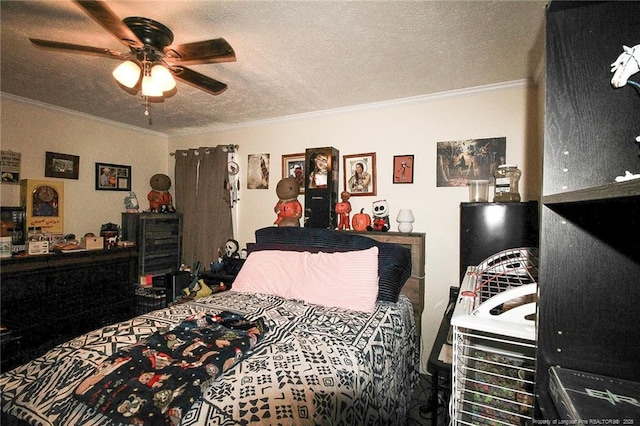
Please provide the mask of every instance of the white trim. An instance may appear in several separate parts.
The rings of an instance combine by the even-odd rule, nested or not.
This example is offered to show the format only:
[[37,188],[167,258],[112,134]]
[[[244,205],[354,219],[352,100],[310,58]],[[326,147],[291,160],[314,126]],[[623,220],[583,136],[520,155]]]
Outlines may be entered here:
[[478,93],[526,87],[531,85],[531,80],[524,79],[473,87],[392,100],[324,110],[278,117],[274,118],[236,124],[213,125],[197,129],[167,133],[158,132],[139,127],[129,125],[56,106],[1,92],[0,96],[81,117],[111,124],[117,126],[154,135],[166,137],[192,135],[254,127],[296,120],[312,118],[354,111],[376,109],[438,100],[442,99],[469,95]]
[[531,86],[531,81],[526,79],[518,80],[468,88],[404,98],[394,100],[377,102],[352,106],[291,115],[268,119],[254,121],[245,123],[225,125],[213,125],[208,127],[190,131],[172,133],[172,135],[188,135],[202,133],[208,133],[214,131],[222,131],[261,126],[295,120],[313,118],[341,113],[361,110],[376,109],[429,101],[461,96],[466,96],[470,94],[526,87]]
[[153,131],[140,127],[134,126],[111,120],[80,112],[62,107],[57,106],[34,100],[22,97],[4,92],[0,92],[0,97],[7,98],[16,101],[66,114],[100,122],[116,126],[127,129],[167,138],[170,136],[166,133]]

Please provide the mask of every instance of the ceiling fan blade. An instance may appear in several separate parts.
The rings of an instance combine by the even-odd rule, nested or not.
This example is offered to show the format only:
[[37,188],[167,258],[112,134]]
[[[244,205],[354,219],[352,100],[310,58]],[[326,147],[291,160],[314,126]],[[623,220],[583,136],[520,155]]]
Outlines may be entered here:
[[209,63],[232,62],[236,61],[235,52],[229,43],[223,38],[209,40],[177,45],[172,45],[165,48],[165,59],[170,62],[189,65]]
[[176,67],[171,69],[174,71],[174,76],[184,82],[192,86],[214,95],[220,94],[227,89],[227,85],[190,69],[183,67]]
[[107,6],[105,2],[99,1],[87,1],[75,0],[75,3],[79,5],[82,9],[98,23],[115,36],[119,41],[127,46],[134,48],[142,48],[143,44],[140,40],[128,26],[124,24],[120,18]]
[[101,56],[106,56],[113,59],[125,59],[128,55],[124,55],[120,52],[110,49],[68,43],[32,38],[28,39],[34,44],[41,47],[50,49],[63,50],[72,53],[78,53],[93,54]]

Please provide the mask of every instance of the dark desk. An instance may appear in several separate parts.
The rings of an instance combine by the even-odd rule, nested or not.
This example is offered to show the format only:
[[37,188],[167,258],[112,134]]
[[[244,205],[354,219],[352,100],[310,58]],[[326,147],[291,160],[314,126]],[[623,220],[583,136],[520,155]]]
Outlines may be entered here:
[[[441,323],[432,349],[428,359],[427,370],[431,375],[431,382],[432,386],[429,404],[429,410],[432,414],[431,418],[432,422],[432,426],[437,426],[438,395],[440,391],[451,391],[451,375],[452,365],[439,359],[444,345],[451,345],[447,341],[450,331],[450,322],[458,296],[459,291],[459,287],[450,287],[449,303],[445,312]],[[445,401],[444,414],[448,413],[447,398],[443,398]],[[447,381],[447,385],[441,390],[440,381]]]

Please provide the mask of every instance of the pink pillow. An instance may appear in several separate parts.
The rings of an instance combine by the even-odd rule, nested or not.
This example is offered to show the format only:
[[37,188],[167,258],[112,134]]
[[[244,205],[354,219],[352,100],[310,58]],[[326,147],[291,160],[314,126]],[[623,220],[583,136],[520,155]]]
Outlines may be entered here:
[[289,299],[298,299],[309,303],[360,311],[373,312],[378,292],[378,248],[374,246],[365,250],[331,253],[318,253],[272,250],[253,252],[247,259],[231,287],[233,291],[273,294]]

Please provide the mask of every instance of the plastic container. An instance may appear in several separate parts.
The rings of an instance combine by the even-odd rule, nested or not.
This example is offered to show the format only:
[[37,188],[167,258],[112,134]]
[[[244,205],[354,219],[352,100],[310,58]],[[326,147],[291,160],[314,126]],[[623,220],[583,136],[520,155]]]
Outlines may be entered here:
[[489,180],[470,180],[469,183],[469,202],[487,202],[489,195]]
[[497,167],[498,169],[495,173],[494,202],[520,202],[521,198],[518,189],[521,172],[516,165],[504,164]]

